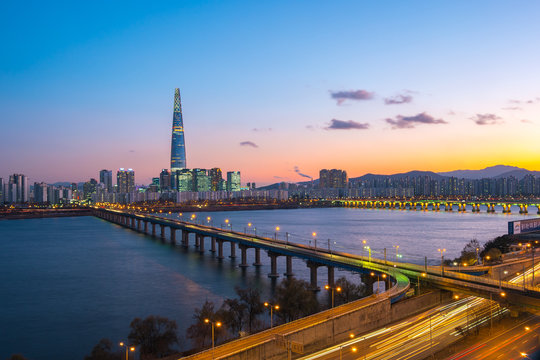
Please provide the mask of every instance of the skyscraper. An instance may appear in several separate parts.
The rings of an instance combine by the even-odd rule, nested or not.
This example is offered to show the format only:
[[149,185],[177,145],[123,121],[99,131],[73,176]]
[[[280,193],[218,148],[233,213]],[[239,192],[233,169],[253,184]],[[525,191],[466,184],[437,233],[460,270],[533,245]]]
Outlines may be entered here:
[[103,184],[108,193],[112,193],[113,189],[112,178],[112,170],[108,170],[104,169],[99,172],[99,182]]
[[241,190],[241,176],[239,171],[230,171],[232,172],[227,172],[227,191],[237,191]]
[[173,121],[172,130],[171,153],[171,170],[174,172],[180,169],[186,168],[186,159],[185,146],[184,133],[182,113],[180,93],[179,88],[175,88],[174,102]]
[[216,191],[221,190],[220,187],[222,180],[223,182],[222,176],[222,172],[220,168],[213,168],[208,171],[208,174],[211,180],[211,191]]
[[124,168],[120,168],[117,172],[117,183],[118,193],[130,193],[135,191],[134,178],[134,173],[133,169],[129,169],[125,170]]

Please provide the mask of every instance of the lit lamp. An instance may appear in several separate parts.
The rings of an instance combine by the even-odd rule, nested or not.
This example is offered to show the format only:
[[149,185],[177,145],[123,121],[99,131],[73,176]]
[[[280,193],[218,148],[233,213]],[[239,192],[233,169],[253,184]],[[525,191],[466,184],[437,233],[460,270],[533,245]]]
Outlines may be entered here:
[[331,291],[331,306],[333,309],[334,305],[334,292],[341,292],[342,288],[338,286],[335,286],[325,285],[325,289]]
[[204,319],[204,322],[208,324],[211,324],[212,332],[212,359],[214,359],[214,349],[215,345],[214,342],[215,336],[215,332],[214,328],[217,327],[221,327],[222,325],[222,323],[218,321],[218,322],[211,321],[208,319]]
[[279,310],[280,306],[278,305],[274,305],[268,302],[266,302],[265,301],[264,306],[269,308],[270,310],[270,320],[271,329],[273,326],[273,310]]
[[125,343],[124,342],[120,342],[119,344],[121,347],[125,347],[126,354],[125,359],[128,360],[129,356],[129,351],[133,352],[135,351],[135,347],[133,346],[129,346]]

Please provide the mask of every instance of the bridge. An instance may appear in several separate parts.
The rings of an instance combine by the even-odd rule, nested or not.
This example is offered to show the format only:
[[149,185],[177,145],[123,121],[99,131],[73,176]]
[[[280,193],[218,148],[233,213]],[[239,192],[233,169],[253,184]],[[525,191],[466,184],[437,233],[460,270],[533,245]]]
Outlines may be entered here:
[[443,266],[435,266],[421,265],[391,261],[341,252],[248,234],[151,215],[96,208],[93,214],[104,219],[146,234],[157,236],[156,227],[159,227],[159,237],[166,242],[166,228],[169,229],[169,242],[176,246],[176,230],[181,232],[181,246],[189,246],[190,233],[195,235],[195,245],[202,254],[206,251],[205,239],[210,239],[210,252],[217,252],[217,259],[224,259],[224,245],[228,244],[231,259],[236,257],[237,246],[241,253],[240,267],[248,267],[247,252],[251,250],[255,252],[255,261],[252,266],[261,266],[261,250],[266,251],[270,259],[270,269],[269,277],[276,278],[280,276],[277,270],[277,258],[281,256],[286,258],[286,276],[293,276],[292,257],[304,260],[310,270],[310,282],[312,290],[318,290],[317,268],[323,266],[328,268],[328,285],[334,285],[334,269],[338,268],[350,270],[361,274],[363,282],[368,285],[374,283],[375,278],[371,276],[372,272],[389,274],[388,285],[395,284],[398,290],[392,294],[390,301],[394,302],[404,297],[412,282],[418,286],[422,283],[428,283],[439,288],[496,300],[527,308],[540,309],[540,290],[530,285],[518,285],[514,283],[446,270]]
[[451,211],[455,210],[464,212],[468,209],[473,212],[481,212],[480,206],[485,207],[487,213],[496,213],[496,207],[501,209],[503,213],[511,213],[511,206],[519,207],[519,214],[529,214],[529,207],[536,207],[537,212],[540,216],[540,202],[535,202],[495,201],[485,201],[433,200],[424,199],[418,200],[373,199],[360,199],[358,200],[338,200],[334,202],[344,207],[371,208],[409,210]]
[[239,247],[241,260],[239,266],[244,268],[250,266],[247,262],[247,251],[255,251],[253,266],[261,266],[261,250],[266,251],[270,259],[270,278],[279,277],[276,259],[281,256],[286,258],[286,276],[293,276],[292,257],[303,259],[310,268],[311,290],[318,290],[317,267],[328,266],[328,284],[334,285],[334,268],[346,269],[359,273],[368,287],[374,283],[373,272],[388,274],[388,290],[332,309],[243,338],[238,339],[218,347],[215,354],[207,350],[189,357],[195,359],[227,358],[241,359],[254,358],[279,359],[287,356],[287,348],[279,347],[276,343],[301,346],[302,351],[311,352],[346,341],[349,335],[375,330],[429,308],[443,301],[450,293],[429,293],[405,300],[405,294],[414,285],[419,290],[421,285],[430,284],[435,287],[453,292],[472,295],[494,300],[507,307],[536,311],[540,310],[540,292],[538,288],[525,284],[491,279],[450,271],[444,267],[401,263],[329,250],[212,227],[150,215],[99,208],[94,208],[94,215],[132,230],[158,237],[164,242],[176,245],[176,231],[180,233],[181,245],[187,247],[193,236],[199,252],[204,253],[209,245],[209,251],[217,254],[217,259],[224,259],[224,244],[229,249],[231,257],[236,257],[236,248]]

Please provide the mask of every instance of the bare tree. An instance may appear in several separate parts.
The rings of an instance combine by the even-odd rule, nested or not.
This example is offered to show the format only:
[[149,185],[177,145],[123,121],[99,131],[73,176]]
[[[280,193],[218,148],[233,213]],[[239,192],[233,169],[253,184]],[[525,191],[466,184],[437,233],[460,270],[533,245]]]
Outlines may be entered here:
[[155,316],[150,316],[145,319],[136,318],[130,323],[131,330],[128,337],[132,344],[138,347],[142,359],[148,359],[154,357],[162,357],[170,354],[174,352],[171,348],[172,345],[178,343],[177,330],[177,325],[175,321],[163,317]]

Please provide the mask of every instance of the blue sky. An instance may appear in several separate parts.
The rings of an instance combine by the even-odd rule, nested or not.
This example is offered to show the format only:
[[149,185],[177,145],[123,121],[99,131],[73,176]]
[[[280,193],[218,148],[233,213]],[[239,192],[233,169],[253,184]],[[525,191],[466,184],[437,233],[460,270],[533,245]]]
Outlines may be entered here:
[[[300,181],[293,167],[315,176],[320,168],[343,168],[356,177],[368,172],[389,173],[414,169],[444,171],[460,168],[476,168],[503,163],[539,170],[540,51],[538,47],[540,3],[531,1],[385,1],[282,1],[264,2],[242,1],[25,2],[5,1],[0,5],[0,26],[3,50],[0,59],[0,119],[3,137],[0,146],[0,178],[15,172],[25,173],[34,181],[82,181],[95,176],[101,168],[134,167],[138,183],[145,183],[169,165],[170,133],[174,87],[179,87],[182,93],[189,167],[221,167],[225,170],[241,170],[245,181],[269,183],[279,180]],[[345,98],[338,102],[331,93],[369,91],[370,99]],[[367,126],[335,130],[330,127],[333,119]],[[385,98],[408,96],[411,101],[385,106]],[[392,123],[404,118],[415,122],[411,128],[393,128]],[[258,147],[241,145],[249,141]]]

